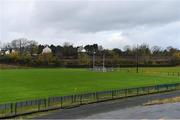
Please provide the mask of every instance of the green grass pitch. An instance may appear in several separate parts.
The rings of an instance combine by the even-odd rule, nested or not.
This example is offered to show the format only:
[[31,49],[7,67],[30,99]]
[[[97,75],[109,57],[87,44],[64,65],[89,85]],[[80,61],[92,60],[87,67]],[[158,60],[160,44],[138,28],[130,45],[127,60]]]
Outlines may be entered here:
[[46,98],[50,96],[55,96],[68,95],[82,93],[107,90],[115,89],[128,88],[152,85],[170,83],[175,83],[180,82],[180,76],[168,76],[168,72],[180,72],[180,67],[172,67],[170,68],[140,68],[140,72],[138,74],[135,72],[135,68],[129,68],[129,72],[126,72],[128,68],[124,69],[118,69],[113,72],[93,72],[86,69],[16,69],[0,70],[0,103],[4,103],[17,101],[33,99],[40,98]]

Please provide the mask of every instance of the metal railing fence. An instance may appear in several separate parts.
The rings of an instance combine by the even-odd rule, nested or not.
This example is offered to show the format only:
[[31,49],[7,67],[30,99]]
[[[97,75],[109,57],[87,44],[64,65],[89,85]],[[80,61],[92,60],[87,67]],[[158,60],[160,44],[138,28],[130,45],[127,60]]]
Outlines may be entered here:
[[111,90],[107,91],[93,92],[89,93],[81,94],[66,96],[57,96],[41,99],[31,100],[23,101],[12,103],[0,104],[0,118],[4,118],[13,117],[20,115],[27,114],[29,113],[43,111],[55,109],[62,109],[77,106],[81,105],[86,104],[104,101],[114,99],[116,99],[128,97],[142,95],[156,93],[170,91],[180,89],[180,83],[175,83],[177,84],[167,84],[152,86],[141,87],[135,88],[123,89]]

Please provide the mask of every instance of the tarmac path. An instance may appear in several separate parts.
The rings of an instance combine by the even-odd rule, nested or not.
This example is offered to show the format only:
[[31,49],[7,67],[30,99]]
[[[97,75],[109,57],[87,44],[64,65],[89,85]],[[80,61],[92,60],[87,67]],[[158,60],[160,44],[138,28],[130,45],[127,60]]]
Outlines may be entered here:
[[[103,102],[90,104],[84,105],[78,107],[67,109],[60,109],[49,114],[35,118],[36,119],[87,119],[85,118],[92,119],[98,119],[98,118],[102,119],[106,119],[106,118],[110,119],[117,118],[117,116],[113,117],[114,116],[109,117],[105,116],[100,116],[100,114],[116,111],[118,111],[130,108],[142,106],[142,104],[152,100],[162,99],[175,97],[180,96],[180,89],[179,91],[175,91],[164,93],[153,94],[140,96],[134,97],[125,98],[121,99],[114,100]],[[130,119],[134,119],[132,118],[127,118]],[[124,118],[126,118],[125,116]],[[137,117],[138,119],[138,116]]]

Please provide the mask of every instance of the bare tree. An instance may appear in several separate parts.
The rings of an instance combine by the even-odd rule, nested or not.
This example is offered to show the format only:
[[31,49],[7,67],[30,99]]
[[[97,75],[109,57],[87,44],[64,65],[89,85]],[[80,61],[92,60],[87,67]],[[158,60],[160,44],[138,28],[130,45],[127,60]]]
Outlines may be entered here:
[[157,46],[153,46],[152,49],[151,49],[153,54],[159,54],[161,51],[161,47]]
[[36,46],[37,46],[38,43],[33,40],[29,40],[25,38],[21,38],[13,40],[10,44],[12,48],[13,49],[18,50],[20,54],[20,55],[26,50],[30,51]]

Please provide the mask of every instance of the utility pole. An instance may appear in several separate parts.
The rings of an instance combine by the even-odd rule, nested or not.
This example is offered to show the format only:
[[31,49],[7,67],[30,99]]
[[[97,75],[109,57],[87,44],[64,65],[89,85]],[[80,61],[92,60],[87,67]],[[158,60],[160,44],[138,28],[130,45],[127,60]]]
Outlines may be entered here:
[[105,72],[105,53],[103,53],[103,72]]
[[95,67],[95,50],[93,53],[93,70]]
[[138,43],[137,45],[136,58],[136,73],[139,73],[139,58],[138,53],[139,55],[138,50]]
[[22,54],[22,42],[23,41],[19,40],[20,44],[19,42],[20,47],[19,45],[20,49],[20,57]]
[[105,67],[105,54],[103,54],[103,70]]

